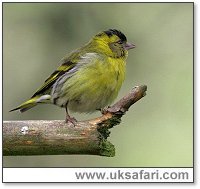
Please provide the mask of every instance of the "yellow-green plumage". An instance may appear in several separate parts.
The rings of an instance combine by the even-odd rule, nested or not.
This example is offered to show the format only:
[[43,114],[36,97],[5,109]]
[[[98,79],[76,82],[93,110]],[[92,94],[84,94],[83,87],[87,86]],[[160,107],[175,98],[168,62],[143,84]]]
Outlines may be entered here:
[[127,58],[128,53],[127,49],[134,48],[134,45],[128,44],[124,35],[119,30],[107,30],[96,35],[84,46],[72,52],[61,60],[61,66],[45,80],[45,82],[42,87],[38,89],[31,99],[11,111],[19,109],[22,112],[27,110],[40,103],[52,103],[61,107],[68,108],[73,111],[78,112],[91,112],[103,108],[111,103],[117,96],[125,77],[126,58]]
[[[67,80],[64,84],[59,95],[60,96],[64,95],[63,99],[67,96],[69,100],[69,104],[68,105],[69,109],[78,112],[92,112],[96,110],[104,107],[112,102],[117,96],[118,92],[121,87],[123,80],[124,82],[125,70],[125,65],[123,60],[119,59],[116,66],[116,62],[113,58],[103,57],[100,56],[99,58],[96,58],[96,60],[77,71],[75,75]],[[105,63],[105,62],[109,61],[109,64]],[[93,56],[99,56],[98,54]],[[62,98],[59,99],[62,101]]]

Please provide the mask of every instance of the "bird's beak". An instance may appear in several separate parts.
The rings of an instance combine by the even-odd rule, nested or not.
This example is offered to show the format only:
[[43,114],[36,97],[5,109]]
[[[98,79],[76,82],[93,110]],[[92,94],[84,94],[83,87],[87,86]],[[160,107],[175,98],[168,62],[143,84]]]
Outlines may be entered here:
[[128,42],[127,42],[124,47],[127,51],[128,50],[136,47],[135,45]]

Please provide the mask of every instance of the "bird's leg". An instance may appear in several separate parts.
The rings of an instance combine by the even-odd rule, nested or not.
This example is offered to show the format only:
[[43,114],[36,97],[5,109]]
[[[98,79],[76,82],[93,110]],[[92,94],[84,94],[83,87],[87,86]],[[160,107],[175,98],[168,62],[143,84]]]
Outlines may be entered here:
[[70,117],[70,115],[69,115],[67,107],[65,108],[66,110],[66,120],[65,118],[66,123],[70,122],[71,123],[75,126],[77,122],[77,121],[74,117]]

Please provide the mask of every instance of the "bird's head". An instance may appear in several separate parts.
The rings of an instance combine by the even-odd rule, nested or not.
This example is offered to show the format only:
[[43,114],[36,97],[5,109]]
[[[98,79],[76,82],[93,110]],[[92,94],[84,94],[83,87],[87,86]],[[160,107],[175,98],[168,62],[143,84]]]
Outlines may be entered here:
[[103,53],[104,53],[109,56],[112,57],[120,58],[121,57],[123,58],[127,56],[129,48],[130,49],[135,48],[135,45],[127,42],[127,38],[126,37],[121,31],[114,29],[110,29],[102,32],[101,32],[94,36],[94,37],[92,40],[97,46],[96,50],[97,49]]

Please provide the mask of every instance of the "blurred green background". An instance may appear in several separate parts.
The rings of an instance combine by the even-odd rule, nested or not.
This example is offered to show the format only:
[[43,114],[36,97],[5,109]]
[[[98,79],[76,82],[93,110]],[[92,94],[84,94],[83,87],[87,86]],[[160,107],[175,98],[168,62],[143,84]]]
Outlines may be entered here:
[[[135,43],[137,47],[129,52],[126,80],[119,94],[118,99],[127,93],[133,86],[144,84],[148,86],[147,96],[135,104],[123,118],[120,125],[111,130],[111,135],[109,139],[116,146],[116,156],[111,158],[85,155],[34,156],[4,157],[3,162],[5,167],[60,167],[87,167],[116,166],[147,167],[164,166],[168,167],[193,166],[193,39],[193,3],[188,3],[3,3],[3,120],[45,120],[64,119],[65,111],[56,106],[48,105],[38,106],[22,114],[15,112],[9,113],[8,111],[28,99],[52,72],[57,68],[59,60],[67,53],[87,42],[97,32],[111,28],[120,29],[127,37],[129,42]],[[86,119],[100,115],[99,112],[91,115],[72,114],[79,119]]]

